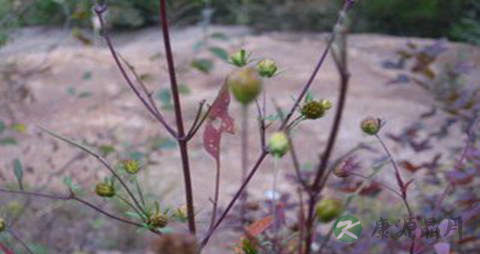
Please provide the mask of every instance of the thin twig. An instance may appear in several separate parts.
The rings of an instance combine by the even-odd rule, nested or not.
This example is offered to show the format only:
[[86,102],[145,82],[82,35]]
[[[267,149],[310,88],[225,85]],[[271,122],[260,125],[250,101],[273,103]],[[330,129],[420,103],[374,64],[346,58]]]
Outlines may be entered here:
[[[107,212],[103,210],[95,205],[90,203],[71,194],[68,196],[59,196],[48,194],[39,193],[23,191],[15,191],[3,189],[0,189],[0,192],[5,193],[24,195],[51,199],[56,200],[61,200],[65,201],[74,200],[83,204],[110,218],[121,222],[139,227],[144,227],[141,224],[118,217]],[[159,232],[155,232],[153,233],[159,234]]]
[[106,159],[101,156],[97,153],[93,151],[89,148],[77,142],[63,136],[55,133],[47,129],[40,126],[38,126],[41,130],[56,138],[61,140],[82,150],[94,157],[109,170],[112,175],[117,179],[133,201],[138,208],[142,211],[144,215],[147,215],[146,211],[145,211],[129,188],[123,180],[116,172],[112,166],[106,161]]
[[13,238],[21,244],[28,253],[33,254],[34,254],[33,252],[28,246],[14,230],[10,228],[8,228],[7,231]]
[[177,133],[172,129],[161,115],[157,114],[156,110],[145,100],[128,75],[122,64],[118,55],[113,45],[113,43],[110,37],[106,31],[104,18],[103,14],[107,9],[106,5],[98,5],[95,7],[95,11],[99,19],[102,31],[103,31],[103,36],[107,43],[107,45],[110,50],[116,64],[127,83],[135,94],[140,100],[151,114],[162,124],[173,137],[177,137]]

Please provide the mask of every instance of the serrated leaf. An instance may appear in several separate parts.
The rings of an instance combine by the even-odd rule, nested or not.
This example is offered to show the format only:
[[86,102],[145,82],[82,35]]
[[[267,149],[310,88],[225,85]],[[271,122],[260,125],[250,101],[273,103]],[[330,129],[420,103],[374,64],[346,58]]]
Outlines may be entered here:
[[212,54],[225,61],[228,61],[229,55],[225,50],[219,47],[210,47],[209,50]]
[[1,139],[0,140],[0,144],[1,146],[12,145],[17,145],[18,143],[15,138],[11,137],[6,137]]
[[207,59],[196,59],[192,61],[191,66],[196,69],[202,72],[207,74],[211,72],[214,66],[214,64],[211,60]]
[[13,167],[15,176],[19,185],[19,187],[22,191],[23,189],[23,167],[21,162],[17,157],[13,162]]

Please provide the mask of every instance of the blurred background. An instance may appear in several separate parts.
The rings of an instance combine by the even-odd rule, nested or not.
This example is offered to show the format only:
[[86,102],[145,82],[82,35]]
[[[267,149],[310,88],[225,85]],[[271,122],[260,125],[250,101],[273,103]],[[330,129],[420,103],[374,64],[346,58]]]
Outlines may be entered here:
[[[353,12],[352,31],[357,32],[380,33],[403,36],[444,37],[452,40],[480,44],[480,2],[476,0],[361,0]],[[170,6],[173,11],[169,14],[176,25],[188,25],[203,21],[208,18],[215,24],[248,25],[256,31],[277,30],[327,31],[333,23],[341,0],[170,0]],[[18,27],[36,25],[45,25],[60,26],[68,23],[75,27],[90,27],[92,14],[92,0],[0,0],[0,41],[6,41],[8,29]],[[158,20],[158,1],[152,0],[110,0],[110,21],[112,26],[119,29],[134,29],[154,25]]]

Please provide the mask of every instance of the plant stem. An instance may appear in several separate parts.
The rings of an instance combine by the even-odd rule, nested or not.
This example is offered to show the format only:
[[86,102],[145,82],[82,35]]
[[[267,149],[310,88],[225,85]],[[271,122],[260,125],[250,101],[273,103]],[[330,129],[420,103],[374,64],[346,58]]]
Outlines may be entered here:
[[167,17],[167,11],[166,0],[160,0],[160,15],[166,56],[169,73],[170,82],[176,120],[178,136],[177,140],[179,145],[183,169],[184,180],[187,209],[189,229],[191,234],[195,235],[196,231],[195,219],[193,194],[190,171],[188,151],[187,145],[188,141],[184,139],[185,133],[182,114],[180,99],[176,77],[174,61],[170,40],[168,20]]
[[[4,193],[17,194],[29,196],[33,196],[38,197],[51,199],[56,200],[61,200],[66,201],[73,200],[83,204],[110,218],[121,222],[139,227],[144,227],[141,224],[121,218],[114,215],[108,213],[97,206],[77,197],[72,194],[68,196],[58,196],[47,194],[23,191],[15,191],[3,189],[0,189],[0,192]],[[155,232],[153,233],[160,234],[159,232]]]
[[[398,185],[401,190],[401,196],[407,210],[408,214],[410,218],[414,218],[415,215],[413,213],[407,199],[407,194],[408,182],[406,186],[400,174],[400,171],[398,166],[390,151],[386,145],[381,137],[377,134],[375,134],[375,136],[383,148],[387,155],[395,171],[395,175],[397,180]],[[413,238],[412,241],[410,248],[410,254],[414,254],[415,244],[415,238]]]
[[[248,165],[248,105],[242,105],[242,114],[241,144],[241,166],[242,168],[241,183],[245,182],[247,177]],[[243,226],[246,222],[246,207],[248,191],[246,187],[240,198],[240,211],[241,223]]]
[[266,150],[262,150],[262,153],[261,153],[252,169],[248,175],[245,182],[243,182],[241,186],[227,206],[225,210],[221,215],[218,220],[213,227],[209,230],[204,238],[201,243],[201,248],[205,247],[209,240],[212,235],[222,222],[233,207],[236,202],[239,198],[242,193],[259,168],[261,164],[266,157],[268,153]]

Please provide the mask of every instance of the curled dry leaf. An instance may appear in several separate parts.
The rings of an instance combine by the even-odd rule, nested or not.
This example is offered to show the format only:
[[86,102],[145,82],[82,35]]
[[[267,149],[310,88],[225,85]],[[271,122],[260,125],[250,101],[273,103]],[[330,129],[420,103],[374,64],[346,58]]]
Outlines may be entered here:
[[234,122],[233,118],[229,115],[228,110],[229,105],[231,100],[227,85],[224,85],[217,96],[213,104],[208,117],[203,137],[205,150],[219,163],[220,149],[220,142],[223,131],[234,135]]

